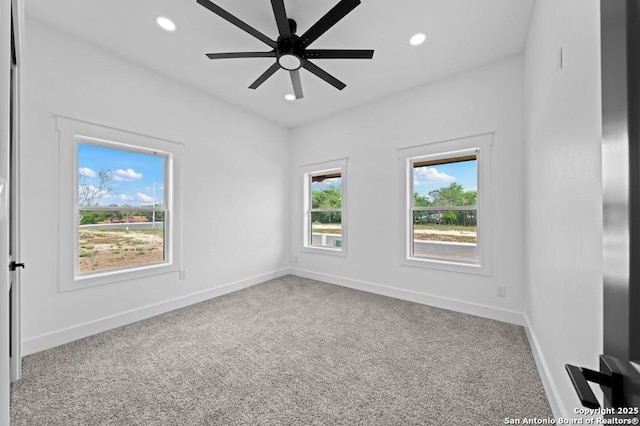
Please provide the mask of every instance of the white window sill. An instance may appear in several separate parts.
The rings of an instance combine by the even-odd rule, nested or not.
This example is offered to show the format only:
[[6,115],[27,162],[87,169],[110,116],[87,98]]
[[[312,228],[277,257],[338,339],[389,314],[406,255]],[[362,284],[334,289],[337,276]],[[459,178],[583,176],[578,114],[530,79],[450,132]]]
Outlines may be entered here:
[[310,246],[305,246],[302,248],[302,252],[328,255],[342,257],[346,257],[346,252],[344,248],[340,249],[320,247]]
[[145,266],[126,269],[119,269],[76,276],[72,282],[68,283],[61,283],[59,291],[68,291],[101,285],[121,282],[155,276],[165,274],[175,273],[179,271],[178,265],[164,263]]
[[485,275],[487,276],[492,275],[490,269],[487,265],[464,263],[432,259],[422,259],[409,257],[402,260],[401,264],[405,266],[440,270],[461,273],[465,273],[477,275]]

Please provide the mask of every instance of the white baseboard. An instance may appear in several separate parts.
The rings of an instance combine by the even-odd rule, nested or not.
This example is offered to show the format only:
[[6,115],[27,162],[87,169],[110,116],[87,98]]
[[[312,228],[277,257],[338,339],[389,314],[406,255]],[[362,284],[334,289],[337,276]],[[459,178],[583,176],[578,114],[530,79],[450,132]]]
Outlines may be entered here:
[[539,342],[531,325],[528,317],[525,313],[524,318],[525,322],[524,327],[530,346],[541,379],[550,405],[555,418],[563,417],[564,419],[570,418],[569,413],[557,397],[559,394],[552,376],[550,373],[547,363],[540,347]]
[[380,284],[353,279],[296,268],[291,268],[290,273],[294,275],[355,289],[399,299],[482,317],[519,325],[524,325],[524,317],[522,313],[448,298],[396,288]]
[[28,355],[118,327],[207,300],[249,287],[291,273],[288,267],[283,269],[251,277],[173,299],[95,320],[64,329],[58,330],[24,340],[22,350],[24,356]]

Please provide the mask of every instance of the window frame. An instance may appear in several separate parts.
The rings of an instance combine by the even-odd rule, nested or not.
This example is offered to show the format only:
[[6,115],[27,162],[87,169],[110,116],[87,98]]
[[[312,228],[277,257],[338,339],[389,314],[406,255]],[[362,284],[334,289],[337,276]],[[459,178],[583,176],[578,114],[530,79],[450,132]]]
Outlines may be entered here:
[[[171,263],[172,254],[171,245],[172,232],[170,232],[172,215],[169,200],[171,198],[172,186],[171,173],[174,154],[156,149],[145,148],[81,135],[76,135],[74,139],[75,149],[75,178],[74,217],[76,221],[75,228],[77,232],[74,241],[74,257],[79,260],[80,249],[79,242],[80,212],[85,211],[139,212],[138,211],[163,212],[163,261],[119,268],[106,269],[94,272],[80,272],[79,267],[79,262],[75,262],[74,269],[74,277],[78,280],[92,277],[104,273],[115,273],[128,270],[132,271],[140,268],[157,267]],[[80,167],[78,153],[80,144],[97,146],[117,150],[152,155],[164,156],[164,177],[163,186],[168,189],[163,191],[162,207],[124,206],[115,207],[105,206],[80,206],[79,201],[79,185],[80,177],[78,172]]]
[[[347,191],[346,187],[347,183],[347,159],[340,159],[300,167],[303,178],[303,232],[302,251],[312,253],[318,253],[339,256],[346,256],[347,250],[347,228],[346,219]],[[341,212],[341,247],[328,247],[316,246],[311,244],[312,234],[312,226],[311,215],[315,212]],[[341,179],[341,208],[323,209],[312,208],[312,178],[333,173],[340,173]]]
[[[114,128],[66,117],[56,116],[57,129],[59,133],[60,161],[60,183],[59,196],[60,202],[59,263],[59,275],[58,288],[60,292],[144,278],[157,275],[175,273],[182,269],[181,217],[182,169],[183,144],[177,142]],[[165,156],[165,181],[163,209],[154,209],[98,206],[92,207],[78,205],[78,185],[79,181],[78,146],[84,143],[132,152],[155,153]],[[79,272],[79,212],[84,210],[115,211],[137,210],[164,211],[163,225],[164,248],[164,261],[155,263],[89,272]]]
[[[493,133],[477,135],[435,142],[398,149],[398,156],[400,165],[401,199],[401,264],[407,266],[483,275],[491,275],[491,187],[490,183],[491,171],[491,149],[493,142]],[[413,255],[413,212],[419,210],[443,210],[441,207],[413,207],[414,179],[414,163],[428,161],[435,161],[461,157],[473,154],[476,156],[477,178],[477,195],[475,208],[466,206],[455,208],[459,210],[476,210],[477,248],[477,263],[461,262],[436,258],[418,257]]]

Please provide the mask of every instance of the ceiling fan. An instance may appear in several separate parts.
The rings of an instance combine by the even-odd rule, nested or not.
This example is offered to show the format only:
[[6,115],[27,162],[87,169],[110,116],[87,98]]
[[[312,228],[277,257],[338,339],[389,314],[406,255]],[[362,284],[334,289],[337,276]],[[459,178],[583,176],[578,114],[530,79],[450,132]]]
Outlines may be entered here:
[[296,100],[303,98],[303,94],[299,71],[302,67],[339,90],[345,88],[345,84],[313,63],[309,59],[372,59],[374,51],[359,49],[308,49],[310,45],[360,4],[361,0],[342,0],[299,37],[296,33],[298,24],[292,19],[288,18],[285,9],[284,0],[270,0],[273,10],[279,34],[275,41],[218,6],[209,0],[197,0],[197,3],[271,47],[272,50],[265,52],[245,52],[211,53],[205,55],[211,59],[271,57],[276,58],[275,62],[248,87],[255,90],[280,68],[289,72],[291,79]]

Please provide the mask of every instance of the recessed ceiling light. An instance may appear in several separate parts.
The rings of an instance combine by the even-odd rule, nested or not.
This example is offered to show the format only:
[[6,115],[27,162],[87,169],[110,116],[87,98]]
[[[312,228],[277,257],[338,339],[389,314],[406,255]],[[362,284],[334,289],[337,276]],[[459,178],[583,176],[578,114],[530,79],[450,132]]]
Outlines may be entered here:
[[293,94],[287,94],[286,93],[285,98],[288,101],[292,101],[296,99],[295,95]]
[[410,44],[414,46],[417,46],[423,43],[426,39],[426,35],[423,33],[417,33],[410,38]]
[[158,17],[156,20],[157,24],[162,28],[167,31],[175,31],[176,27],[176,25],[169,19],[165,17]]

